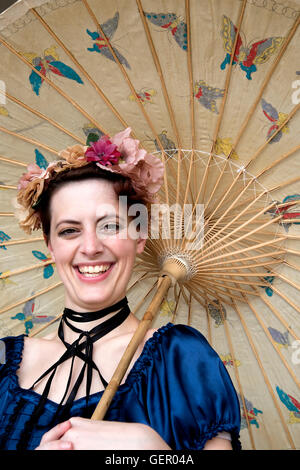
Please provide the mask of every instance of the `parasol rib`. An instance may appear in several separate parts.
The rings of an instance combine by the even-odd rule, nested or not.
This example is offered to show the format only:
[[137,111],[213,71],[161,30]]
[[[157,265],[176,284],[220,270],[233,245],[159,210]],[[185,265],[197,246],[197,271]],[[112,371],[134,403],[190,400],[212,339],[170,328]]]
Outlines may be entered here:
[[248,328],[240,311],[239,307],[235,303],[235,310],[240,320],[249,342],[252,350],[254,354],[261,371],[264,379],[277,411],[280,417],[281,422],[289,441],[292,448],[295,449],[295,445],[291,435],[286,424],[280,408],[278,404],[277,400],[272,389],[272,387],[266,373],[258,353],[250,334]]
[[268,329],[262,320],[254,307],[249,301],[250,300],[246,299],[250,308],[263,329],[270,342],[276,351],[276,352],[279,356],[282,362],[288,371],[298,388],[300,388],[300,383],[294,372],[293,372],[288,363],[281,352],[279,347],[277,346],[275,341],[273,339]]
[[[178,159],[176,182],[177,180],[176,199],[177,203],[179,198],[179,193],[183,190],[181,186],[181,163],[182,159],[181,148],[182,148],[181,141],[173,111],[162,70],[160,63],[150,32],[144,13],[141,2],[140,0],[136,0],[137,5],[140,16],[145,32],[150,51],[158,74],[160,81],[164,98],[168,111],[172,127],[176,138],[178,151],[179,153]],[[185,165],[184,163],[184,170],[187,171]]]
[[299,339],[297,335],[288,324],[281,315],[278,311],[272,304],[266,296],[262,296],[261,299],[269,308],[276,317],[280,322],[293,337],[296,341],[297,340]]
[[174,309],[171,320],[172,323],[175,323],[177,311],[178,309],[180,298],[182,291],[182,289],[180,288],[178,296],[176,300],[175,306]]
[[[230,335],[227,323],[227,320],[224,315],[223,308],[219,308],[219,309],[224,327],[226,337],[233,364],[235,376],[237,383],[244,413],[244,416],[246,420],[247,426],[252,447],[253,450],[255,450],[255,445],[251,427],[250,424],[245,401],[243,389],[240,378],[235,358],[236,356],[234,352],[233,344]],[[232,297],[233,306],[236,304]],[[219,297],[218,300],[221,306]]]
[[[283,357],[270,334],[252,305],[249,300],[246,296],[244,296],[247,303],[255,315],[257,319],[263,327],[269,339],[271,339],[271,342],[280,356],[286,366],[286,362]],[[271,304],[270,302],[266,302],[270,309],[276,316],[283,325],[284,326],[288,329],[289,333],[297,340],[299,339],[297,336],[291,329],[278,313],[279,312],[274,312],[274,308],[271,308]],[[295,375],[292,371],[288,365],[288,369],[290,374],[298,387],[300,385]],[[265,297],[261,297],[261,300],[265,301]],[[250,270],[253,271],[253,269]],[[253,289],[256,290],[256,288]]]
[[137,5],[140,16],[146,35],[148,43],[152,56],[157,72],[159,76],[166,105],[168,110],[171,123],[175,136],[176,136],[177,146],[179,149],[182,147],[180,138],[173,111],[170,99],[168,93],[164,78],[160,63],[154,45],[150,32],[148,25],[146,21],[142,5],[140,0],[136,0]]
[[112,104],[97,84],[77,60],[71,52],[54,32],[41,16],[38,13],[35,8],[32,8],[31,11],[40,22],[43,26],[59,45],[87,79],[91,84],[94,88],[98,94],[109,108],[122,124],[127,129],[128,125],[117,110]]
[[[294,153],[300,149],[300,145],[297,145],[297,146],[293,148],[263,169],[257,176],[253,177],[251,183],[256,181],[260,178],[264,176],[269,170],[274,168],[277,165],[281,163],[291,156]],[[207,224],[211,218],[215,213],[221,205],[230,192],[235,183],[235,180],[231,185],[228,191],[227,190],[225,194],[223,194],[221,201],[218,202],[217,207],[214,208],[206,222]],[[231,195],[231,199],[233,199],[236,203],[235,198],[240,194],[239,190]],[[239,208],[239,205],[234,204],[235,208]],[[272,191],[272,189],[268,189],[268,193]],[[236,180],[238,180],[239,176],[237,174]]]
[[42,326],[38,328],[37,328],[30,332],[28,336],[31,337],[33,337],[37,335],[48,328],[50,326],[54,323],[56,322],[62,317],[63,313],[61,313],[58,315],[53,319]]
[[[243,239],[255,233],[261,229],[262,229],[276,222],[281,219],[282,215],[270,220],[261,226],[250,231],[236,239],[224,245],[225,246],[230,246]],[[220,248],[215,248],[214,250],[210,251],[205,255],[201,256],[202,260],[206,258],[212,254],[220,250]],[[238,227],[230,233],[231,237],[235,232],[238,232],[239,228],[240,227]],[[249,225],[249,221],[248,221],[241,225],[244,226]],[[199,255],[195,257],[196,260],[199,259],[200,255]],[[229,237],[226,235],[223,240]]]
[[[219,255],[215,257],[210,259],[210,262],[214,262],[217,259],[224,258],[230,256],[234,255],[232,254],[237,254],[244,253],[248,251],[260,248],[264,246],[272,245],[274,241],[275,240],[268,240],[268,241],[249,246],[243,249],[239,249],[230,253],[226,255]],[[277,241],[281,241],[285,239],[285,237],[281,237],[277,239]],[[205,263],[198,262],[196,266],[200,266]],[[241,239],[237,240],[234,240],[234,242],[237,242],[241,240]],[[222,246],[220,249],[223,248]]]
[[62,282],[59,282],[55,284],[38,292],[35,293],[35,294],[28,297],[6,307],[5,308],[0,310],[0,314],[2,314],[12,309],[29,301],[54,289],[62,285]]
[[[48,261],[46,261],[42,263],[40,263],[25,267],[26,268],[21,268],[13,271],[9,271],[0,275],[0,279],[3,279],[17,275],[36,269],[40,268],[44,268],[46,266],[54,264],[54,261],[52,260]],[[5,246],[7,246],[7,243],[5,243]]]
[[109,40],[104,33],[93,11],[87,1],[88,0],[82,0],[82,1],[86,8],[91,18],[95,24],[98,30],[101,34],[108,48],[120,70],[123,76],[131,91],[134,96],[139,108],[148,124],[162,152],[164,153],[164,149],[158,136],[148,115],[145,110],[143,105],[135,90],[129,77],[126,71],[116,55],[111,45]]
[[2,156],[0,156],[0,161],[2,161],[6,163],[11,163],[9,164],[25,167],[27,167],[27,164],[23,162],[15,160],[10,159]]
[[255,110],[259,103],[265,90],[269,83],[271,78],[281,59],[296,32],[300,22],[300,15],[298,15],[293,26],[290,31],[279,51],[269,71],[264,80],[258,95],[256,99],[250,109],[243,123],[236,139],[232,147],[229,157],[229,159],[231,155],[236,148],[250,120],[253,115]]
[[[212,155],[223,118],[225,107],[227,101],[227,97],[231,78],[233,61],[235,53],[238,37],[242,23],[246,6],[247,0],[243,0],[243,2],[240,7],[239,17],[238,24],[232,49],[230,60],[229,67],[227,71],[225,82],[225,86],[224,95],[221,104],[219,113],[219,117],[217,121],[216,127],[214,132],[213,141],[209,157],[199,191],[199,194],[201,194],[203,185],[203,195],[202,199],[204,202],[208,175],[208,172],[212,157]],[[226,166],[227,161],[225,161]]]
[[[254,345],[250,334],[249,333],[244,320],[243,320],[242,325],[247,336],[253,351],[257,360],[270,393],[277,410],[283,426],[285,431],[287,430],[287,435],[290,442],[293,447],[293,441],[290,435],[284,420],[280,409],[278,403],[274,394],[271,386],[266,374],[264,370],[260,359],[257,353],[257,351]],[[243,294],[245,300],[249,306],[259,322],[258,316],[249,301],[247,297]],[[276,348],[272,339],[271,342],[275,349],[279,354],[280,358],[283,359],[283,364],[287,365],[285,360],[283,358],[277,347]],[[239,316],[242,321],[242,317],[237,305],[234,302],[234,308],[236,312]],[[289,366],[287,368],[293,379],[295,380],[296,378],[294,374],[291,370]],[[263,327],[269,339],[272,337],[269,332],[263,324]],[[296,380],[295,384],[299,385],[298,381]],[[256,290],[256,288],[253,289]]]
[[[227,163],[230,159],[232,155],[236,150],[236,148],[251,118],[260,101],[264,91],[268,84],[280,60],[296,31],[300,21],[300,17],[298,17],[295,22],[288,35],[280,50],[267,75],[262,85],[258,95],[255,101],[251,107],[247,115],[245,120],[242,125],[238,135],[231,149],[223,166],[222,170],[214,187],[211,193],[208,201],[207,206],[209,205],[220,182],[224,173]],[[235,40],[235,45],[238,36],[238,32],[237,30]],[[232,61],[233,53],[235,50],[235,46],[233,50],[231,59]]]
[[37,140],[28,138],[15,132],[9,130],[1,126],[0,127],[0,132],[3,132],[16,138],[22,140],[35,146],[37,146],[54,154],[57,156],[59,155],[59,152],[43,143],[38,141]]
[[44,241],[44,238],[42,237],[35,237],[37,238],[23,239],[15,240],[11,241],[3,242],[0,243],[0,247],[3,246],[10,246],[19,244],[32,243],[38,241]]
[[38,111],[34,109],[15,97],[6,92],[5,95],[9,100],[15,103],[19,106],[25,109],[31,113],[37,116],[41,119],[47,122],[75,140],[79,142],[80,144],[85,145],[85,142],[77,136],[66,129],[58,123],[57,122]]
[[[269,143],[287,123],[294,115],[300,108],[300,102],[290,113],[283,123],[282,123],[267,141],[259,147],[259,148],[246,164],[243,167],[232,182],[230,186],[221,197],[221,200],[217,201],[217,206],[212,212],[209,217],[207,223],[210,219],[220,207],[223,203],[228,195],[239,179],[241,175],[245,173],[246,169],[250,166],[250,164],[254,162]],[[254,176],[250,182],[251,183],[258,178]]]
[[7,185],[0,184],[0,189],[8,189],[17,190],[17,186]]
[[83,109],[79,104],[68,95],[60,88],[56,85],[45,75],[44,75],[32,65],[29,61],[13,48],[13,46],[8,43],[0,36],[0,42],[17,57],[24,63],[29,67],[38,75],[70,103],[82,114],[98,128],[105,134],[107,134],[106,130],[92,117],[86,112]]

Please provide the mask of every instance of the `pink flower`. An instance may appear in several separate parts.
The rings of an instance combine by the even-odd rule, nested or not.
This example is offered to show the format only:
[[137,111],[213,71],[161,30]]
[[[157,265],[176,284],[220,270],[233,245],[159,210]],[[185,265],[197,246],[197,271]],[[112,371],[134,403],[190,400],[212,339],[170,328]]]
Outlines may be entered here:
[[[116,145],[119,149],[121,146],[121,145],[126,138],[130,137],[131,130],[130,126],[123,131],[120,132],[111,138],[112,143]],[[131,140],[133,140],[132,138]]]
[[112,143],[107,136],[103,136],[98,141],[93,143],[85,152],[86,160],[90,162],[94,162],[93,161],[105,166],[109,166],[118,164],[121,153],[117,149],[117,145]]
[[24,173],[19,180],[18,186],[18,190],[23,189],[25,189],[30,182],[37,178],[41,178],[45,172],[45,170],[41,169],[37,164],[33,163],[32,163],[27,166],[27,173]]
[[112,138],[112,142],[117,145],[118,148],[122,155],[122,160],[125,160],[125,162],[120,164],[120,168],[124,168],[124,165],[131,164],[136,165],[139,161],[144,159],[147,152],[143,149],[139,149],[139,140],[136,140],[130,137],[131,129],[132,128],[128,128],[123,131],[117,134]]
[[111,140],[118,148],[122,156],[118,166],[118,172],[131,179],[133,186],[137,192],[143,194],[148,193],[150,197],[156,193],[160,188],[163,182],[164,166],[161,160],[157,157],[146,152],[146,150],[139,148],[139,141],[130,137],[131,128],[128,128],[123,131],[115,135]]

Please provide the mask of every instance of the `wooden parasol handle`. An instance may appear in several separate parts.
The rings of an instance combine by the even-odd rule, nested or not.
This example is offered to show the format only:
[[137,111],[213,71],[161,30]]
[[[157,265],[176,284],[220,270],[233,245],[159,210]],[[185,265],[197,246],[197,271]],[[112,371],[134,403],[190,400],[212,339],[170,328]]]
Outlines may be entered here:
[[143,339],[146,333],[155,317],[162,302],[169,288],[172,283],[172,279],[167,275],[159,279],[159,286],[157,292],[153,298],[139,325],[127,347],[117,367],[100,400],[91,418],[93,420],[99,420],[103,419],[120,384],[138,347]]

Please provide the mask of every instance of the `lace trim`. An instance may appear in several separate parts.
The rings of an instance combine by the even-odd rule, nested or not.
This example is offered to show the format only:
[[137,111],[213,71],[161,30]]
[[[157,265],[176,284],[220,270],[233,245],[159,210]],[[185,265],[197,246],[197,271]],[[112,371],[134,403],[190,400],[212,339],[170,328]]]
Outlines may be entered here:
[[126,383],[130,384],[135,381],[142,376],[145,372],[146,367],[152,364],[153,360],[153,353],[156,349],[157,344],[160,344],[163,336],[168,330],[176,325],[169,323],[160,328],[156,331],[154,333],[146,342],[144,346],[143,350],[141,354],[136,361],[134,365],[130,371],[127,378]]
[[233,450],[241,450],[242,448],[240,440],[239,432],[234,428],[233,430],[232,424],[228,423],[219,423],[214,425],[213,425],[205,432],[201,435],[199,439],[194,441],[195,450],[202,450],[204,447],[206,442],[217,436],[221,432],[226,432],[230,433],[231,437],[231,442]]
[[1,339],[5,342],[6,350],[6,361],[5,365],[8,372],[11,373],[15,373],[19,368],[22,358],[24,346],[24,339],[27,335],[23,334],[18,336],[11,336]]
[[[168,323],[157,330],[146,342],[142,352],[134,364],[128,375],[125,384],[131,384],[139,378],[145,370],[146,366],[151,364],[153,360],[153,353],[157,344],[161,343],[161,339],[165,332],[174,327],[174,324]],[[24,338],[28,336],[24,334],[15,337],[11,336],[3,339],[5,341],[7,349],[6,354],[7,358],[6,367],[7,372],[14,380],[16,385],[18,385],[18,379],[16,373],[20,366],[22,360],[24,345]]]

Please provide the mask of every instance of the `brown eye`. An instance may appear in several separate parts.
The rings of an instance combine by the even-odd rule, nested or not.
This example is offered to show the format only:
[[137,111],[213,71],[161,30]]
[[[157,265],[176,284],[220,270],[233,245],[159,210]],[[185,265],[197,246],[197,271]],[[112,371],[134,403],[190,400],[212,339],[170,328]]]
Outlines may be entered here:
[[119,228],[120,227],[119,224],[111,223],[109,223],[104,226],[104,230],[111,231],[117,231]]
[[59,232],[59,236],[66,236],[71,235],[77,232],[77,230],[72,228],[67,228],[69,229],[65,229]]

